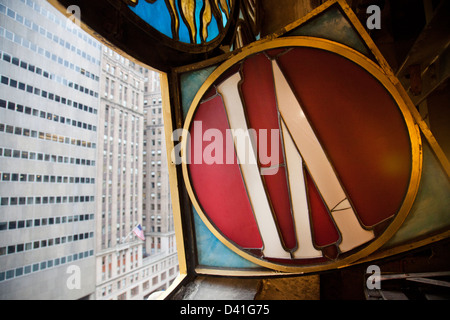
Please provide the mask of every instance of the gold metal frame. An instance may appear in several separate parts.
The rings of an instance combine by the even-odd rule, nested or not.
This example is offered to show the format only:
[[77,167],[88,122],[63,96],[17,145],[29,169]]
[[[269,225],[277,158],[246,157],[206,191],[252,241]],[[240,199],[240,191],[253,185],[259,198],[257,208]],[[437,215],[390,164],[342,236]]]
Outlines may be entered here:
[[180,274],[187,274],[187,265],[185,253],[185,247],[182,235],[183,235],[180,202],[178,190],[178,180],[176,166],[171,160],[171,153],[174,148],[174,143],[170,137],[172,137],[172,132],[173,124],[170,109],[170,101],[169,82],[167,74],[161,73],[160,79],[163,110],[164,129],[166,140],[166,153],[168,166],[170,190],[171,194],[173,216],[174,218],[174,226],[176,237]]
[[414,124],[414,120],[402,96],[398,91],[395,85],[384,71],[372,61],[360,53],[346,46],[332,41],[309,37],[288,37],[257,42],[248,46],[243,50],[221,64],[208,78],[197,93],[191,105],[184,124],[184,131],[182,139],[182,150],[186,150],[187,144],[187,133],[193,118],[196,109],[207,90],[225,71],[249,56],[256,53],[271,49],[287,47],[307,47],[320,49],[335,53],[355,63],[367,71],[385,87],[395,100],[405,120],[410,136],[412,156],[412,166],[410,183],[402,206],[392,222],[380,236],[359,251],[340,260],[320,265],[294,266],[282,265],[262,260],[239,248],[220,233],[212,224],[206,216],[197,200],[190,182],[185,153],[181,154],[183,161],[182,166],[184,179],[188,193],[194,206],[202,220],[211,232],[224,244],[234,252],[246,259],[260,266],[283,272],[295,273],[323,271],[348,265],[370,254],[379,248],[390,239],[403,223],[412,206],[418,190],[422,169],[422,154],[421,139],[418,127]]

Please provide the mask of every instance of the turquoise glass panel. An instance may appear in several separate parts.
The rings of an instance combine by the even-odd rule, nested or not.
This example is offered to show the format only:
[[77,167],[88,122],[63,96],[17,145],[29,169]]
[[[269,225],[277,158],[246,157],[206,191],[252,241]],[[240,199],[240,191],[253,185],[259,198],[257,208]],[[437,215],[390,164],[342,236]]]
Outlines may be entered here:
[[199,44],[201,43],[201,32],[200,25],[201,17],[200,13],[203,5],[203,0],[196,0],[195,16],[196,28],[196,43]]
[[348,20],[337,7],[333,7],[304,24],[290,32],[285,36],[310,36],[322,38],[344,44],[360,52],[368,57],[372,57],[371,53],[362,40],[359,35],[354,29]]
[[256,268],[261,269],[261,267],[243,258],[234,252],[217,239],[205,225],[196,211],[193,207],[196,239],[198,256],[198,263],[202,266],[227,268],[252,269]]
[[425,236],[438,230],[447,230],[450,226],[450,182],[443,171],[441,166],[434,155],[430,147],[422,135],[423,147],[423,168],[420,186],[413,206],[404,223],[397,232],[383,247],[388,248],[407,243],[412,239],[417,239],[417,237]]
[[172,22],[171,17],[164,1],[157,1],[152,4],[143,0],[139,1],[136,7],[129,6],[130,9],[136,14],[144,21],[151,26],[163,34],[171,38],[173,38],[171,27]]
[[190,43],[190,37],[188,29],[186,25],[181,18],[181,16],[179,6],[176,6],[177,11],[178,21],[180,21],[179,30],[179,41],[185,43]]
[[213,66],[198,70],[192,72],[184,73],[180,76],[181,88],[181,101],[184,119],[189,111],[189,108],[195,96],[200,88],[211,73],[215,70],[217,66]]
[[222,13],[223,28],[224,27],[226,26],[227,22],[228,21],[225,13],[223,12]]
[[208,33],[207,42],[214,40],[217,37],[213,35],[218,35],[219,33],[217,21],[213,16],[211,22],[209,25],[207,31],[208,29]]

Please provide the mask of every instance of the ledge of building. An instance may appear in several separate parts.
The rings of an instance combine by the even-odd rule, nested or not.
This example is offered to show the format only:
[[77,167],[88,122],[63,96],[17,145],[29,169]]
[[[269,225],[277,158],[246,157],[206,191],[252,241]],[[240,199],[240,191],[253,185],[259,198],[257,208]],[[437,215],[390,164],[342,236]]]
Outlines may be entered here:
[[248,279],[228,277],[221,277],[199,276],[194,279],[179,289],[172,298],[174,300],[320,300],[320,277],[316,275],[309,276],[282,278],[258,279]]

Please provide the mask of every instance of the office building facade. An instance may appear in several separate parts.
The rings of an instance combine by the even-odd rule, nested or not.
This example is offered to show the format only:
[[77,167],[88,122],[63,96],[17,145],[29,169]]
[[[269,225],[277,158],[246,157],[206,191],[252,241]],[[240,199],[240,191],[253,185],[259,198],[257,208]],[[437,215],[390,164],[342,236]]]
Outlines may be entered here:
[[1,174],[0,193],[0,299],[78,299],[88,297],[95,289],[95,234],[97,143],[101,45],[77,26],[64,17],[44,0],[1,0],[0,5],[0,107],[0,170]]
[[159,75],[151,71],[147,73],[146,89],[144,105],[145,122],[144,155],[144,167],[143,171],[144,181],[144,193],[145,197],[143,205],[144,215],[143,223],[144,221],[146,240],[146,254],[151,255],[161,253],[171,254],[176,252],[176,244],[170,193],[169,179],[164,132],[164,124],[162,112],[162,104],[159,81]]
[[142,250],[143,242],[132,232],[134,228],[142,223],[142,178],[140,174],[142,170],[143,112],[143,75],[133,63],[104,46],[102,53],[102,70],[101,85],[99,143],[98,155],[99,161],[97,177],[102,182],[97,185],[100,199],[97,204],[97,245],[96,257],[97,263],[96,276],[97,282],[96,299],[131,298],[127,295],[135,296],[138,289],[128,288],[137,281],[134,277],[129,277],[130,272],[142,267]]
[[[140,224],[146,234],[148,230],[143,210],[146,193],[143,189],[146,157],[144,146],[144,102],[146,91],[159,92],[159,76],[151,71],[153,81],[147,79],[149,71],[121,56],[99,43],[43,0],[0,0],[0,266],[0,299],[144,299],[154,292],[166,289],[178,273],[174,234],[163,217],[154,227],[155,232],[171,232],[173,238],[170,251],[160,249],[167,247],[165,238],[160,239],[160,247],[148,256],[146,247],[158,241],[145,235],[145,241],[138,238],[131,230]],[[158,120],[159,157],[154,176],[165,176],[156,170],[166,170],[162,120]],[[170,201],[168,185],[163,184],[158,192],[164,201]]]
[[[97,202],[96,253],[96,282],[95,299],[120,300],[140,300],[145,299],[155,292],[167,289],[169,285],[178,274],[178,262],[176,250],[158,250],[149,255],[149,248],[154,243],[148,235],[146,200],[149,196],[146,189],[148,159],[147,140],[148,135],[147,120],[147,106],[148,76],[149,72],[158,80],[159,76],[138,65],[108,48],[102,47],[102,68],[100,86],[100,119],[98,149],[97,195],[102,198]],[[167,164],[161,154],[164,150],[162,125],[160,122],[159,151],[159,164],[153,168],[155,176],[165,176],[161,171],[167,172]],[[141,226],[145,238],[140,239],[133,231],[137,226]],[[169,199],[169,186],[160,191],[160,198]],[[159,80],[152,84],[158,90]]]

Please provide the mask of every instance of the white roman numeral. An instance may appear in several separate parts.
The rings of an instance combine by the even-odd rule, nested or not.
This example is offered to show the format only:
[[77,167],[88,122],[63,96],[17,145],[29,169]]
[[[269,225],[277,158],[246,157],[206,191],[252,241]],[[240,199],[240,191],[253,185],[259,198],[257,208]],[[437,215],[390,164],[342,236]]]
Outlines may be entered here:
[[[217,87],[217,91],[222,95],[232,134],[237,131],[241,132],[239,140],[234,138],[237,157],[239,161],[244,181],[246,185],[247,191],[264,246],[263,251],[264,256],[269,257],[291,259],[290,254],[284,250],[278,232],[261,178],[255,155],[254,150],[251,146],[251,140],[248,134],[248,130],[242,102],[238,90],[238,85],[241,78],[240,73],[235,73],[221,84]],[[242,132],[247,133],[247,139],[242,139]]]
[[307,196],[303,170],[303,161],[283,121],[281,121],[282,130],[285,152],[289,186],[291,196],[292,208],[294,218],[296,235],[298,244],[297,250],[293,254],[294,258],[313,258],[322,256],[322,252],[316,249],[313,244],[309,216],[309,212]]
[[279,109],[281,116],[305,162],[327,206],[331,212],[333,218],[342,236],[342,241],[338,248],[343,252],[350,250],[374,238],[373,232],[362,228],[354,212],[352,207],[348,205],[345,209],[337,210],[331,210],[343,203],[347,197],[325,153],[307,119],[298,101],[278,65],[276,61],[272,61],[276,95]]

